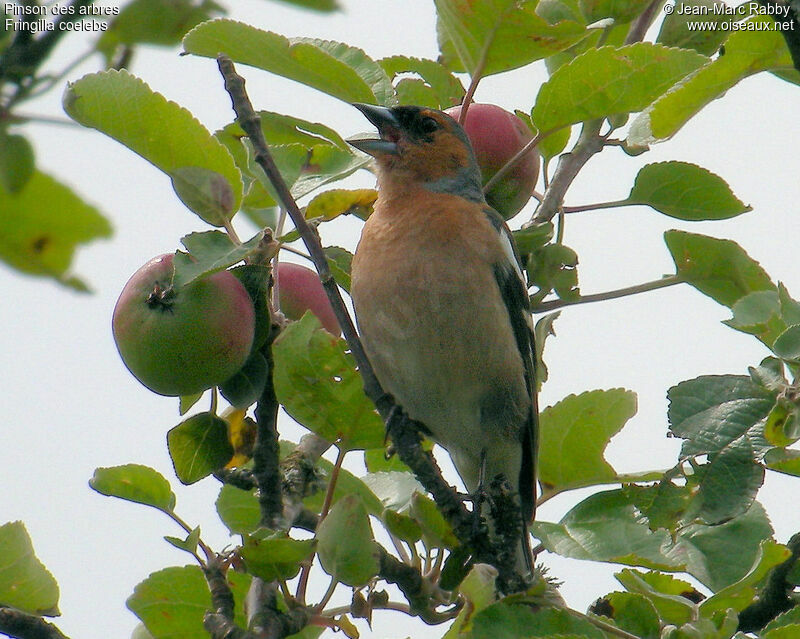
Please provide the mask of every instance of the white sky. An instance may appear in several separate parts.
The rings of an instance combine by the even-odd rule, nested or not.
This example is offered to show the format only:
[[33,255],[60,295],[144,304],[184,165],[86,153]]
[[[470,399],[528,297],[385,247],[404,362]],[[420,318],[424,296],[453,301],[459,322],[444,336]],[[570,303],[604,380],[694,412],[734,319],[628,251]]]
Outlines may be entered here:
[[[151,394],[128,374],[115,351],[110,328],[112,307],[127,278],[151,256],[177,249],[181,235],[208,228],[176,199],[166,176],[117,143],[92,131],[62,126],[30,125],[24,129],[36,148],[37,165],[70,185],[112,219],[116,236],[81,250],[74,268],[97,291],[91,296],[78,295],[47,281],[25,277],[0,265],[0,379],[4,383],[0,463],[4,476],[0,499],[0,521],[24,520],[39,556],[62,587],[60,629],[74,638],[128,637],[137,621],[123,604],[135,585],[154,570],[187,563],[187,557],[160,537],[180,532],[157,511],[97,495],[86,484],[95,467],[135,462],[153,466],[171,480],[182,518],[201,527],[205,541],[218,550],[234,542],[216,516],[213,504],[220,485],[211,478],[187,489],[176,480],[165,447],[165,432],[179,421],[176,400]],[[671,141],[636,159],[612,149],[594,158],[574,183],[567,205],[625,198],[640,165],[669,158],[694,162],[722,176],[754,211],[728,222],[690,224],[669,219],[643,207],[585,213],[568,218],[565,242],[578,251],[581,291],[591,293],[654,279],[674,269],[661,236],[665,229],[679,228],[735,240],[800,298],[800,275],[795,251],[800,237],[798,159],[800,89],[763,73],[742,83],[706,109]],[[729,312],[689,287],[674,287],[631,299],[566,308],[545,353],[551,376],[543,391],[543,407],[569,394],[596,388],[628,387],[639,395],[639,413],[609,446],[607,458],[621,473],[673,465],[680,442],[666,439],[666,388],[702,374],[743,373],[768,353],[756,340],[719,324]],[[375,59],[396,53],[436,58],[433,3],[428,0],[342,0],[346,10],[327,17],[261,0],[229,0],[230,17],[290,36],[309,36],[344,41],[360,47]],[[169,98],[189,108],[212,131],[233,119],[214,61],[178,56],[176,51],[142,47],[131,70]],[[345,136],[368,129],[361,115],[347,105],[303,86],[242,66],[255,106],[329,124]],[[611,574],[622,567],[572,561],[545,554],[542,559],[564,583],[562,591],[570,606],[581,610],[617,585]],[[545,76],[541,65],[482,81],[476,99],[529,110]],[[797,482],[770,472],[761,496],[781,542],[800,528],[795,509],[784,508]],[[375,616],[373,632],[359,621],[362,637],[436,637],[444,632],[394,614]],[[357,224],[323,227],[323,241],[353,248],[357,239]],[[91,36],[66,38],[50,65],[55,70],[85,49]],[[552,499],[539,513],[540,519],[556,521],[586,493]],[[37,114],[62,114],[58,90],[23,108]],[[71,79],[98,69],[99,59],[81,65]],[[281,434],[295,441],[302,433],[284,420]],[[372,177],[363,171],[350,185],[372,186]],[[253,229],[239,221],[240,236]]]

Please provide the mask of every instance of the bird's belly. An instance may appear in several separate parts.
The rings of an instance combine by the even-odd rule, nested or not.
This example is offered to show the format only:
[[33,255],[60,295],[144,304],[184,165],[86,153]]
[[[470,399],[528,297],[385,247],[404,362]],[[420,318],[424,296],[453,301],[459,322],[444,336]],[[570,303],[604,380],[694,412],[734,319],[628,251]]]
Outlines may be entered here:
[[[372,288],[370,294],[381,298],[371,300],[372,313],[366,317],[358,316],[359,296],[354,294],[359,325],[367,351],[379,380],[411,417],[422,422],[431,432],[435,440],[461,459],[459,471],[464,476],[463,466],[476,464],[482,450],[489,448],[499,451],[509,446],[519,448],[519,433],[529,406],[522,363],[505,308],[494,281],[480,282],[466,281],[461,272],[431,274],[421,273],[424,264],[408,272],[389,275],[403,278],[403,298],[385,294],[396,289],[390,283]],[[475,289],[481,290],[481,304],[466,305],[464,300],[475,299]]]

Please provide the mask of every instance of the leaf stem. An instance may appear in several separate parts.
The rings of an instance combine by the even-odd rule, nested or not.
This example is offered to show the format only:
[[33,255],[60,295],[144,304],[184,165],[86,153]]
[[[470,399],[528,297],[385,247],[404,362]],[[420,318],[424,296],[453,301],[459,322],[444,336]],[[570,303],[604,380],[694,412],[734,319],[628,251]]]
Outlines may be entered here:
[[582,212],[587,211],[621,207],[634,204],[627,199],[597,203],[575,206],[563,206],[562,208],[564,213],[567,214]]
[[320,514],[320,522],[326,517],[330,509],[332,503],[336,485],[345,455],[347,451],[339,447],[337,455],[330,477],[325,497]]
[[312,608],[318,612],[323,610],[325,606],[329,603],[336,589],[340,582],[333,576],[326,591],[318,604]]
[[632,634],[613,625],[601,620],[596,617],[588,615],[572,609],[569,609],[571,613],[587,621],[598,628],[608,633],[624,639],[641,639],[636,635]]
[[681,276],[676,274],[663,277],[659,279],[631,286],[604,292],[582,296],[574,300],[556,300],[541,302],[533,309],[535,313],[547,312],[568,306],[609,300],[664,288],[682,283],[684,281]]

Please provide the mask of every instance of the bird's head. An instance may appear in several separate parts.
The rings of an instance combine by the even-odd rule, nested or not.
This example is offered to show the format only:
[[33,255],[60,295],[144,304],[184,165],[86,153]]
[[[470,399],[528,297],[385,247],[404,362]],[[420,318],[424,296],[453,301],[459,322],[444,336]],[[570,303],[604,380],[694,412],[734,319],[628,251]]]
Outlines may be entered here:
[[364,104],[354,104],[378,130],[379,138],[363,138],[347,140],[351,145],[377,159],[380,181],[393,180],[418,183],[432,191],[450,193],[480,202],[484,201],[481,185],[481,175],[472,149],[466,134],[459,124],[450,116],[438,110],[416,106],[383,107]]

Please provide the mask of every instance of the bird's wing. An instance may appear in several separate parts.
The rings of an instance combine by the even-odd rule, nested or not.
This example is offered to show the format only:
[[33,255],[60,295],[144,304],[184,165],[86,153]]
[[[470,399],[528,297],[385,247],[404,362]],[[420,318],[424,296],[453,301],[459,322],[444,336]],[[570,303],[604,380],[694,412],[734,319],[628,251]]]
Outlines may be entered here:
[[511,233],[501,216],[490,207],[485,207],[484,211],[497,232],[505,254],[505,261],[495,265],[494,274],[508,313],[514,335],[524,366],[527,387],[531,402],[531,409],[522,434],[523,455],[519,481],[519,490],[523,516],[526,522],[532,520],[535,514],[537,460],[539,420],[535,368],[535,358],[534,329],[526,283]]

